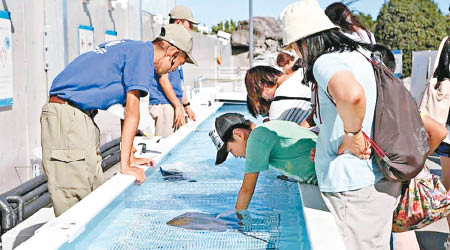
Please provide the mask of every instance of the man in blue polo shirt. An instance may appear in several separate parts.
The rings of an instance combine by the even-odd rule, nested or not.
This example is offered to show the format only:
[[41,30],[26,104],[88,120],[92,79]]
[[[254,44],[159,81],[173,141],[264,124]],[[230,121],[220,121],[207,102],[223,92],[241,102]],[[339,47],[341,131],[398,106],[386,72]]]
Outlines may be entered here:
[[[185,123],[184,114],[186,113],[191,120],[195,120],[196,118],[195,114],[190,107],[190,104],[185,95],[183,89],[184,79],[182,67],[180,66],[175,71],[159,76],[155,75],[155,80],[153,81],[150,89],[151,93],[149,103],[149,111],[156,123],[155,126],[155,135],[164,137],[168,137],[177,129]],[[193,19],[193,17],[191,10],[184,6],[176,6],[169,13],[170,18],[169,23],[178,24],[184,26],[187,30],[191,31],[194,25],[199,23]]]
[[161,29],[161,35],[152,42],[146,42],[127,40],[112,41],[101,45],[93,51],[82,54],[67,66],[54,80],[51,87],[49,102],[43,106],[41,117],[41,133],[43,156],[43,167],[48,180],[48,187],[56,216],[61,214],[103,183],[99,142],[99,130],[93,119],[98,109],[105,110],[115,104],[126,105],[121,137],[121,173],[134,176],[139,184],[146,180],[143,169],[130,166],[130,158],[133,141],[139,121],[139,97],[148,94],[150,85],[155,73],[161,75],[174,70],[185,62],[196,63],[191,54],[192,48],[192,35],[185,29],[179,25],[169,24]]

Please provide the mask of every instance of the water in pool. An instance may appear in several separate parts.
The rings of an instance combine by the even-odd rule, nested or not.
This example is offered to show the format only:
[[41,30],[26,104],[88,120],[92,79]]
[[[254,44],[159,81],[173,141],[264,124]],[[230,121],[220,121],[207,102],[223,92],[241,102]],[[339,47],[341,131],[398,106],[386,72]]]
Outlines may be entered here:
[[[226,112],[240,112],[250,117],[244,105],[225,105],[217,113],[208,119],[193,133],[181,143],[155,168],[147,171],[148,178],[144,184],[131,186],[91,222],[87,225],[86,230],[80,237],[70,244],[63,245],[62,249],[122,250],[149,249],[294,249],[310,249],[302,213],[301,203],[297,183],[285,181],[276,178],[279,173],[274,170],[265,171],[260,174],[254,196],[247,212],[243,214],[242,220],[237,219],[234,213],[226,213],[233,209],[243,176],[245,159],[235,159],[230,155],[228,160],[220,166],[214,166],[216,150],[208,136],[215,117]],[[197,230],[183,226],[175,226],[166,224],[179,224],[179,218],[186,219],[182,216],[186,216],[197,221]],[[163,177],[159,168],[170,172]],[[223,213],[222,217],[216,219],[215,215]]]

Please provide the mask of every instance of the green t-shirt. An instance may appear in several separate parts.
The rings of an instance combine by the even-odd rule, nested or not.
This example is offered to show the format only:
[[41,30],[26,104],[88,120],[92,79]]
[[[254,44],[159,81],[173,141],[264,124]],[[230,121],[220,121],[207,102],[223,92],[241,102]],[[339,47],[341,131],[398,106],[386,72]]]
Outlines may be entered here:
[[315,147],[317,135],[306,128],[301,127],[297,124],[292,122],[280,120],[275,120],[264,123],[257,127],[251,132],[247,141],[246,152],[246,165],[245,172],[250,173],[263,171],[268,169],[270,165],[280,170],[287,176],[292,177],[301,182],[307,183],[316,184],[317,180],[313,163],[310,159],[310,152]]

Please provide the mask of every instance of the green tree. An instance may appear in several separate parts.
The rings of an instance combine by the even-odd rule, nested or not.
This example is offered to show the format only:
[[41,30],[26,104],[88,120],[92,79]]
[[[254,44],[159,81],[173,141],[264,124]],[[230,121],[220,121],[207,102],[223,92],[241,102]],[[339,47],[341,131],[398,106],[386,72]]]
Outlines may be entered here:
[[412,52],[419,50],[432,50],[437,49],[440,41],[448,32],[448,17],[445,17],[438,8],[437,4],[430,0],[390,0],[388,3],[384,4],[378,16],[375,34],[377,42],[388,46],[392,49],[401,49],[403,52],[403,75],[408,76],[411,74]]
[[217,34],[218,31],[221,30],[223,31],[224,30],[224,26],[222,21],[221,21],[217,24],[212,26],[211,29],[211,34]]
[[224,25],[224,30],[225,32],[229,32],[230,28],[230,23],[227,19]]
[[211,34],[218,34],[216,33],[220,30],[231,34],[233,31],[237,30],[237,24],[231,19],[229,20],[224,21],[226,22],[221,21],[217,24],[211,27]]
[[231,19],[230,22],[230,28],[231,30],[230,31],[232,32],[237,30],[237,26],[238,26],[236,22]]
[[450,15],[449,13],[446,17],[447,21],[447,34],[450,34]]

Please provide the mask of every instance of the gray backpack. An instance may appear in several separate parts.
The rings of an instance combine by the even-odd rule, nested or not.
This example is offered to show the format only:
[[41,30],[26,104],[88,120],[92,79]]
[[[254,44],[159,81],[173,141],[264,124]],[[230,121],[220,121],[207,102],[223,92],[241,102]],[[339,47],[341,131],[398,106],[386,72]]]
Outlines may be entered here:
[[[408,90],[404,86],[401,80],[393,75],[392,71],[386,67],[382,60],[384,51],[380,52],[376,47],[372,49],[372,58],[369,58],[358,50],[372,65],[377,86],[377,100],[375,110],[373,139],[369,138],[363,131],[365,138],[370,142],[374,152],[375,159],[386,179],[397,182],[401,182],[408,181],[413,178],[421,171],[424,166],[426,158],[426,154],[429,149],[428,136],[426,131],[415,101]],[[316,95],[315,102],[318,100],[317,91],[317,85],[312,87]],[[332,98],[328,96],[334,105],[335,104]],[[313,113],[317,110],[314,106]]]
[[426,131],[415,101],[400,79],[394,76],[392,72],[385,66],[376,52],[372,51],[372,58],[367,57],[361,53],[372,64],[377,85],[377,99],[375,111],[374,123],[373,140],[369,138],[365,135],[371,142],[377,163],[386,178],[392,181],[407,181],[413,178],[421,171],[424,166],[426,158],[426,154],[429,149],[428,140],[428,136]]

